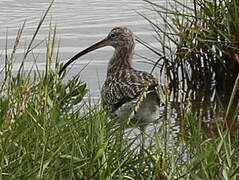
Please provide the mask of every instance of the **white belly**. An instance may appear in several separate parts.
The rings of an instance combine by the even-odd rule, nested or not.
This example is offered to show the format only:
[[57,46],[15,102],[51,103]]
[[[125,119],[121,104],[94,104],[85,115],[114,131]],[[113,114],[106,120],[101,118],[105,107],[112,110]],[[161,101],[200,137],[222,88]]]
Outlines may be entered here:
[[[137,110],[131,118],[130,122],[133,123],[147,123],[152,122],[158,119],[159,117],[159,103],[156,94],[152,93],[151,93],[146,96],[146,97],[140,104],[138,109]],[[113,113],[113,115],[118,117],[120,122],[128,120],[130,115],[131,115],[135,105],[137,98],[135,98],[135,99],[131,101],[124,104]]]

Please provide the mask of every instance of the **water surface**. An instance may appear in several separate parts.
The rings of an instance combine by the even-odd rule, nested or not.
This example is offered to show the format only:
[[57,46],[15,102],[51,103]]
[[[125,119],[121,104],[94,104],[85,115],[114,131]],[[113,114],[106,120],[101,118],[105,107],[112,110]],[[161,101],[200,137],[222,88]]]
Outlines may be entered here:
[[[31,54],[27,60],[28,70],[36,61],[40,70],[44,70],[46,47],[46,41],[50,19],[52,19],[52,24],[57,26],[57,37],[60,48],[59,58],[61,62],[65,62],[75,54],[90,45],[104,38],[113,27],[120,26],[126,26],[132,29],[135,35],[150,43],[155,43],[150,26],[138,13],[142,13],[149,16],[153,13],[147,9],[148,4],[141,0],[113,0],[109,1],[95,0],[56,0],[54,3],[46,20],[36,39],[35,44],[45,41],[34,50],[34,58]],[[24,30],[22,39],[17,54],[19,62],[16,63],[15,70],[17,70],[21,55],[29,42],[37,26],[38,21],[51,2],[50,0],[39,0],[35,1],[27,0],[0,0],[0,53],[4,56],[6,44],[6,35],[8,40],[7,47],[11,49],[18,30],[26,19],[26,26]],[[66,78],[70,78],[78,73],[86,64],[91,63],[81,72],[82,80],[86,81],[91,91],[91,96],[98,96],[102,84],[105,78],[106,74],[107,63],[113,52],[113,48],[106,47],[89,54],[76,61]],[[143,46],[136,43],[135,53],[141,55],[145,56],[153,60],[157,60],[155,56]],[[138,69],[148,71],[153,67],[142,63],[143,59],[136,55],[134,58],[134,66]]]

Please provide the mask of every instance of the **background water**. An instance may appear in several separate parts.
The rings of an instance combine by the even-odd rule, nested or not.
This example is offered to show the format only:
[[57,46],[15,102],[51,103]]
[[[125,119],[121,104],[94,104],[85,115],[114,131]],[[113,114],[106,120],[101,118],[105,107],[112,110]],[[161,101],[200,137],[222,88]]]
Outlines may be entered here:
[[[150,6],[142,0],[67,0],[55,0],[54,4],[36,39],[35,44],[42,42],[27,59],[27,65],[26,69],[30,69],[36,60],[37,65],[40,70],[44,70],[46,47],[46,41],[48,34],[48,29],[51,18],[52,24],[57,26],[57,37],[60,48],[59,58],[61,62],[65,62],[78,52],[98,41],[104,38],[113,27],[120,26],[126,26],[132,29],[135,35],[149,43],[155,43],[150,26],[146,20],[137,13],[142,13],[148,16],[152,16],[152,12],[148,9]],[[26,19],[26,24],[20,44],[20,47],[17,51],[17,56],[14,70],[17,70],[23,53],[27,46],[36,28],[40,18],[49,5],[50,0],[0,0],[0,52],[2,62],[0,67],[3,68],[4,64],[4,57],[6,46],[8,47],[8,54],[10,54],[18,29]],[[98,96],[100,88],[105,78],[106,74],[107,63],[113,52],[112,47],[105,47],[80,58],[75,63],[66,78],[67,79],[75,75],[88,63],[91,62],[81,73],[82,80],[86,81],[91,91],[91,96]],[[150,71],[152,66],[141,62],[146,61],[139,56],[142,55],[153,60],[157,60],[154,54],[138,43],[136,43],[134,62],[134,67],[141,70]],[[7,44],[5,39],[8,39]]]

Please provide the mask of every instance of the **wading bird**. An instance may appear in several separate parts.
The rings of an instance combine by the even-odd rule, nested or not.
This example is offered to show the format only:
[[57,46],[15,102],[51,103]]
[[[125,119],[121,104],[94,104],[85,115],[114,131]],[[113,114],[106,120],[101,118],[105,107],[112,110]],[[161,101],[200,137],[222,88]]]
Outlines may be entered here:
[[123,27],[117,27],[113,28],[106,38],[99,42],[89,47],[77,54],[68,61],[62,68],[59,73],[60,75],[67,67],[70,64],[78,58],[85,54],[102,47],[107,46],[112,46],[115,50],[113,56],[110,60],[108,64],[107,73],[106,79],[103,85],[101,92],[103,107],[106,107],[112,118],[113,117],[117,116],[120,121],[128,119],[132,122],[143,123],[152,122],[150,121],[155,120],[155,115],[158,110],[160,102],[158,90],[158,81],[150,74],[146,72],[136,70],[132,68],[132,59],[135,45],[134,40],[134,36],[132,32],[129,28]]

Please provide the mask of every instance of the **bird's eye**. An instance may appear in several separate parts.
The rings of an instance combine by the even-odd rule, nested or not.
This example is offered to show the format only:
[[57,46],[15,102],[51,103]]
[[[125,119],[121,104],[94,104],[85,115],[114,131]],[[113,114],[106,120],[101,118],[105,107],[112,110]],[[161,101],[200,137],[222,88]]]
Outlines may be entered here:
[[113,38],[115,37],[115,34],[111,34],[110,37]]

